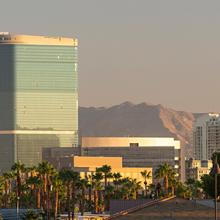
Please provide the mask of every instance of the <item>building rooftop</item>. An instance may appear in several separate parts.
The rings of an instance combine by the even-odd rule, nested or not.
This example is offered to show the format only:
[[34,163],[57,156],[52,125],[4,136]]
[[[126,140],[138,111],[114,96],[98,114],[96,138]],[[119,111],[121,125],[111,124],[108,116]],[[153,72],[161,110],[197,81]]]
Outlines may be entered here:
[[41,36],[23,35],[15,35],[11,34],[8,32],[0,32],[0,44],[20,44],[39,45],[51,45],[70,46],[78,46],[78,40],[75,38],[58,37],[46,36]]
[[173,139],[175,138],[169,137],[82,137],[82,147],[129,147],[133,146],[146,147],[167,147],[174,146],[176,150],[180,148],[180,141]]

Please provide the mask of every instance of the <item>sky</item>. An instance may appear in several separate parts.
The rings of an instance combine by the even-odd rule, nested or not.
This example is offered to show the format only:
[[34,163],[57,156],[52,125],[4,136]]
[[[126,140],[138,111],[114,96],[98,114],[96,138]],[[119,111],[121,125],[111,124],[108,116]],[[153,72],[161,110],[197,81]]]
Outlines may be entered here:
[[155,104],[161,104],[171,108],[193,112],[220,112],[220,4],[219,0],[128,0],[26,0],[9,1],[0,0],[0,31],[8,31],[15,34],[48,35],[75,37],[79,39],[79,106],[110,106],[127,101],[138,103],[144,102]]

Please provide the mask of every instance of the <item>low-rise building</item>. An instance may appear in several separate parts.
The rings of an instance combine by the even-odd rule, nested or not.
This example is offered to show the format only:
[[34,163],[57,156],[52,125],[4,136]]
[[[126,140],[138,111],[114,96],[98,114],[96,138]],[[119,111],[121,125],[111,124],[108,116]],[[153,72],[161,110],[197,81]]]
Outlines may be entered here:
[[155,137],[151,138],[147,137],[82,137],[81,152],[83,156],[98,156],[119,157],[123,157],[123,166],[128,167],[152,167],[154,173],[157,168],[162,164],[167,163],[175,169],[179,175],[179,179],[184,182],[185,180],[185,161],[184,152],[181,148],[180,141],[173,139],[175,138],[161,137],[159,138]]
[[136,180],[141,182],[141,186],[144,187],[144,179],[141,174],[142,171],[146,170],[151,173],[151,177],[147,180],[148,185],[152,183],[152,168],[146,167],[123,167],[122,162],[122,158],[120,157],[101,157],[73,156],[64,156],[66,157],[61,157],[57,160],[60,162],[55,161],[51,161],[51,162],[57,169],[66,168],[70,168],[80,173],[80,176],[84,178],[85,177],[90,175],[95,172],[96,172],[96,168],[103,167],[101,166],[106,165],[111,166],[111,172],[114,173],[120,173],[123,178],[126,177],[136,179]]
[[[144,187],[144,179],[141,174],[142,171],[146,170],[152,174],[152,169],[153,168],[147,167],[123,167],[122,162],[122,158],[120,157],[93,157],[79,156],[75,156],[71,159],[73,159],[73,168],[75,171],[79,171],[81,176],[84,177],[96,171],[96,168],[100,167],[104,165],[108,165],[112,167],[111,172],[114,173],[120,173],[123,178],[126,177],[134,179],[141,182],[142,187]],[[147,181],[148,185],[152,183],[152,175],[151,176]]]
[[[48,161],[55,165],[59,170],[61,167],[61,163],[63,164],[62,160],[67,161],[65,158],[70,158],[74,156],[99,157],[121,157],[123,167],[135,168],[152,167],[152,174],[154,174],[155,170],[161,165],[165,163],[169,164],[171,166],[176,170],[180,180],[183,182],[185,181],[185,161],[184,152],[180,145],[180,141],[176,140],[173,138],[162,137],[158,138],[134,137],[82,137],[81,147],[77,148],[47,148],[43,150],[43,159]],[[72,164],[69,165],[72,167]]]
[[191,158],[192,159],[186,160],[185,164],[186,162],[185,168],[186,166],[186,180],[191,179],[197,180],[201,180],[201,177],[206,174],[209,174],[212,167],[212,161],[210,160],[195,160]]

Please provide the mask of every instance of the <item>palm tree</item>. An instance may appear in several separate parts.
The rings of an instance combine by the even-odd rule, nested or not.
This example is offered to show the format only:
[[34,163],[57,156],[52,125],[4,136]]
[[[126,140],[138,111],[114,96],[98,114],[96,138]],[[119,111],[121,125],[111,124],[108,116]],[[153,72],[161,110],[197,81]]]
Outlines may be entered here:
[[67,196],[67,201],[68,219],[70,220],[70,216],[71,214],[70,212],[71,208],[70,203],[71,205],[71,187],[72,189],[72,217],[74,220],[74,215],[76,199],[75,190],[76,192],[76,187],[79,177],[79,173],[72,170],[66,169],[62,169],[59,173],[59,175],[64,184],[66,188]]
[[2,208],[3,197],[4,191],[4,180],[3,176],[0,176],[0,208]]
[[108,184],[108,179],[111,178],[112,178],[111,167],[112,166],[104,165],[103,166],[96,169],[96,172],[100,172],[103,173],[104,179],[104,183],[105,191]]
[[24,217],[23,215],[22,220],[35,220],[39,219],[40,216],[32,210],[28,210],[28,212],[24,214]]
[[82,216],[83,216],[85,207],[85,203],[86,199],[85,197],[86,191],[87,186],[88,188],[88,180],[86,179],[80,179],[78,182],[77,187],[78,185],[79,192],[78,196],[79,200],[79,208],[81,215]]
[[3,172],[4,188],[4,207],[7,208],[8,206],[8,202],[10,194],[12,190],[11,187],[12,189],[12,181],[14,177],[14,173],[12,172],[5,172],[4,174]]
[[138,195],[138,191],[141,190],[142,190],[141,183],[141,181],[137,181],[137,179],[131,179],[132,186],[133,192],[133,198],[136,199],[137,199]]
[[39,210],[40,208],[40,195],[42,183],[42,181],[39,176],[30,176],[26,181],[26,183],[30,189],[31,192],[30,193],[32,198],[36,200],[35,201],[34,203]]
[[76,197],[76,191],[77,185],[80,179],[79,173],[74,171],[70,171],[73,173],[71,173],[72,183],[71,182],[72,190],[72,219],[76,218],[75,217],[75,213]]
[[18,208],[20,207],[19,200],[20,202],[21,194],[21,186],[22,188],[21,177],[22,174],[25,170],[25,165],[20,162],[18,162],[14,164],[11,168],[11,170],[15,172],[16,178],[16,188],[17,204]]
[[171,189],[171,194],[174,195],[175,193],[175,188],[178,182],[176,177],[176,173],[174,169],[171,169],[170,174],[169,172],[168,179],[169,185]]
[[43,183],[42,200],[42,205],[45,212],[46,210],[49,219],[50,217],[50,193],[51,181],[51,177],[55,174],[55,170],[53,166],[48,162],[46,161],[44,161],[38,165],[37,170],[38,173]]
[[67,204],[68,218],[70,220],[71,217],[69,216],[71,215],[70,212],[70,199],[71,195],[70,192],[71,194],[70,190],[71,184],[72,179],[71,170],[66,169],[62,169],[59,173],[59,175],[62,181],[66,188],[67,196]]
[[122,177],[120,173],[118,171],[117,173],[113,173],[112,177],[113,175],[113,183],[115,187],[114,192],[114,197],[118,199],[119,199],[119,194],[118,196],[119,190],[119,186],[121,183],[121,179]]
[[170,165],[166,163],[163,163],[165,164],[159,166],[157,170],[155,172],[155,177],[158,178],[163,178],[163,182],[165,190],[166,195],[168,195],[169,180],[168,178],[173,169],[172,169]]
[[58,174],[57,174],[52,178],[52,182],[54,194],[54,219],[57,219],[58,210],[59,198],[59,192],[62,187],[62,181]]
[[88,206],[90,211],[92,210],[92,192],[93,184],[92,175],[86,175],[86,176],[85,179],[86,177],[88,184],[87,182],[88,193],[88,198],[89,196],[88,200],[88,204],[89,202]]
[[141,172],[141,174],[144,179],[145,192],[145,196],[147,196],[147,179],[150,179],[151,177],[151,171],[150,171],[145,170]]
[[107,198],[107,191],[108,179],[111,178],[112,178],[111,167],[112,166],[104,165],[101,167],[96,169],[96,172],[99,172],[103,173],[104,179],[104,193],[105,201],[105,205],[104,209],[106,210],[108,209],[107,205],[108,207],[106,196]]
[[102,197],[101,194],[102,186],[101,181],[103,178],[103,174],[99,172],[96,172],[96,173],[92,175],[92,184],[94,191],[94,208],[95,213],[99,213],[101,204],[102,203],[101,198]]
[[122,199],[128,200],[129,199],[132,197],[132,189],[133,191],[132,187],[131,178],[127,177],[123,178],[122,178],[121,182],[122,186],[121,187],[121,191]]
[[105,203],[106,206],[106,210],[109,211],[110,207],[110,200],[112,197],[114,193],[114,186],[112,185],[107,185],[106,190],[106,196],[105,201],[106,199],[106,205]]
[[133,179],[131,178],[127,177],[122,179],[122,189],[121,189],[122,191],[123,199],[136,199],[138,194],[138,191],[143,188],[141,188],[141,182],[136,180],[137,179]]

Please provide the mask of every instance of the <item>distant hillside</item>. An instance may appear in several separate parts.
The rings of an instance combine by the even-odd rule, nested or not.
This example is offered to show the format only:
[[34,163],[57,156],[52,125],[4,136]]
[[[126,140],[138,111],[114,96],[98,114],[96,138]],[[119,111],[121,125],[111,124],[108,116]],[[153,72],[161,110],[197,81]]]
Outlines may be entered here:
[[164,137],[162,136],[174,137],[180,140],[186,151],[186,156],[188,157],[192,156],[192,129],[193,123],[198,114],[193,114],[188,112],[180,111],[176,111],[172,109],[165,107],[161,105],[150,105],[146,103],[142,103],[136,105],[129,102],[126,102],[119,105],[116,105],[109,108],[80,107],[79,116],[79,120],[80,132],[82,136],[131,136]]

